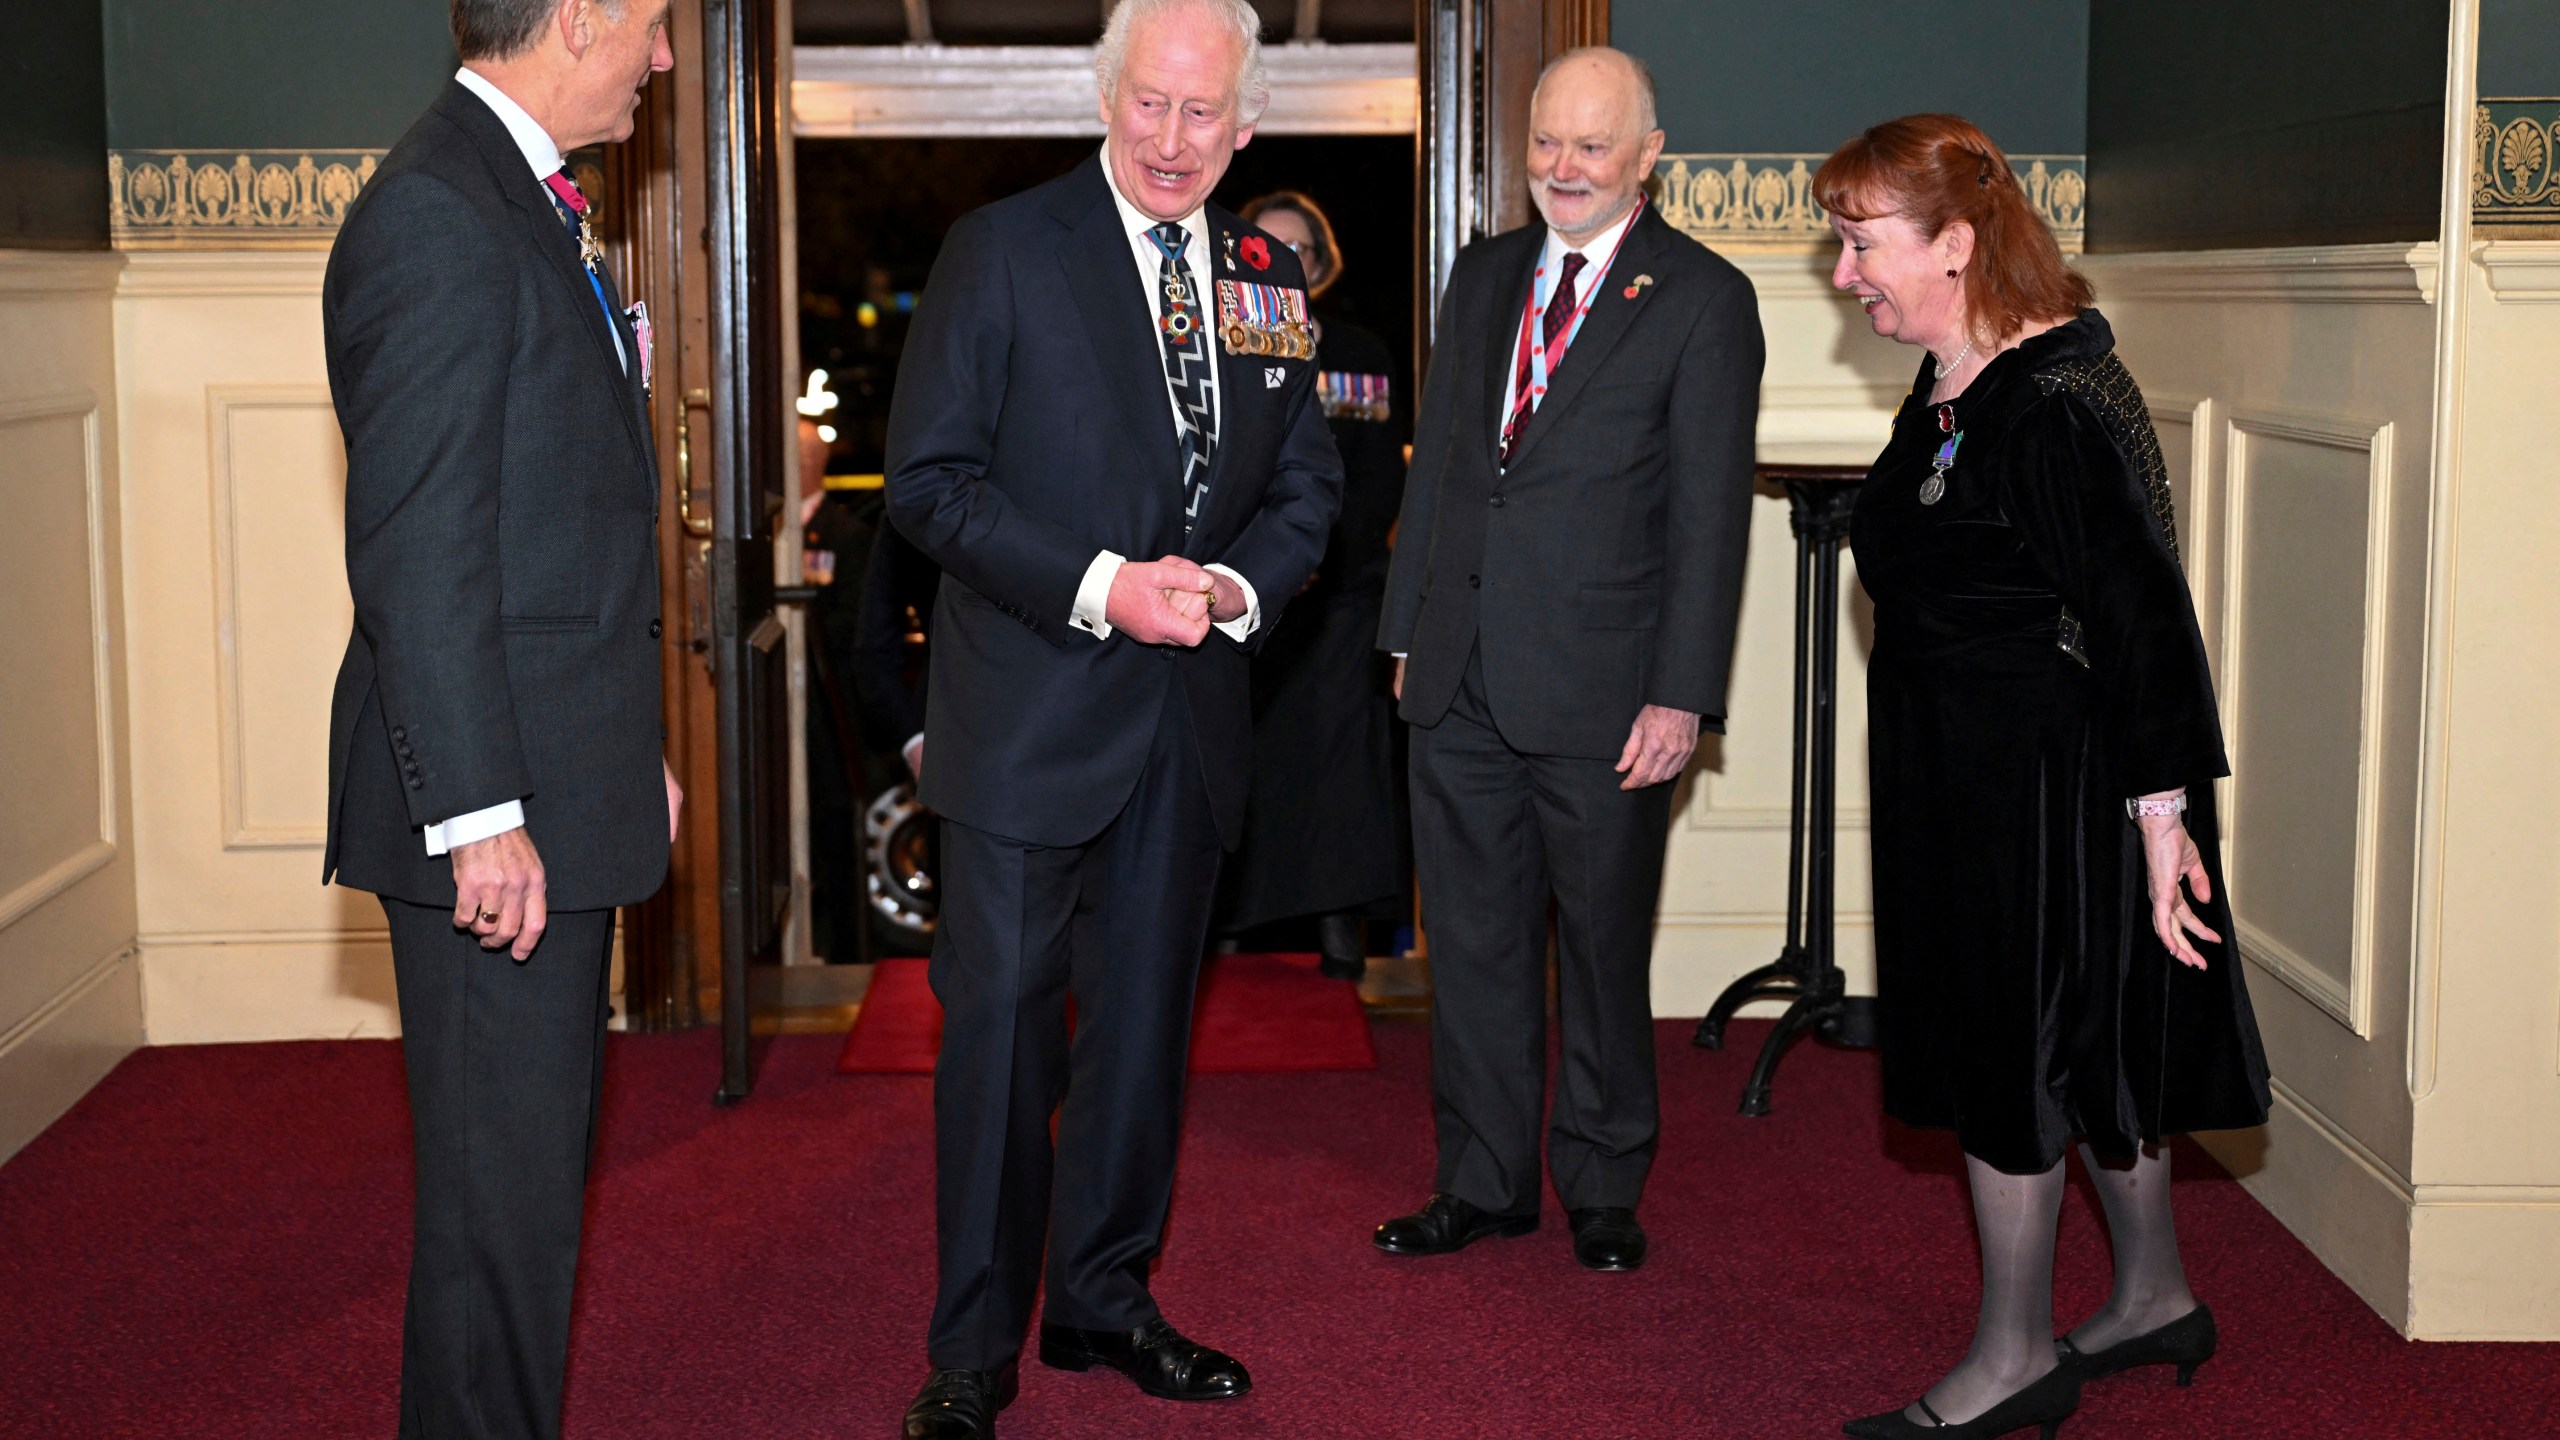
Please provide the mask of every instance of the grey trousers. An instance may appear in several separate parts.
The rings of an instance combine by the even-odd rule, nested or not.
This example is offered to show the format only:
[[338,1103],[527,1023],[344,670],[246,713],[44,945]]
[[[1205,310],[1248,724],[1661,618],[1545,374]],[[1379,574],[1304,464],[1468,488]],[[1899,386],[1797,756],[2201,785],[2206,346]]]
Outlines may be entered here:
[[1528,1214],[1541,1207],[1539,1132],[1545,1097],[1547,924],[1551,896],[1557,922],[1561,1067],[1548,1130],[1547,1159],[1566,1208],[1637,1205],[1655,1148],[1658,1125],[1649,966],[1673,784],[1622,792],[1612,760],[1523,754],[1504,742],[1487,705],[1480,663],[1471,661],[1450,710],[1438,725],[1412,731],[1409,767],[1417,874],[1434,984],[1433,1059],[1438,1162],[1436,1187],[1493,1213]]
[[521,964],[452,926],[451,911],[387,898],[414,1137],[416,1188],[413,1250],[404,1327],[399,1433],[403,1440],[550,1440],[560,1434],[571,1303],[600,1084],[613,910],[555,912],[533,957]]

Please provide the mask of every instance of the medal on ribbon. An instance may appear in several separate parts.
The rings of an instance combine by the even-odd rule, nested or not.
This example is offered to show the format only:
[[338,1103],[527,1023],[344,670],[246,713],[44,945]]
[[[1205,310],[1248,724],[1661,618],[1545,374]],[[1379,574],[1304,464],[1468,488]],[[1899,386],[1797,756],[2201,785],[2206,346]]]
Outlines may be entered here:
[[1228,354],[1307,360],[1315,355],[1304,291],[1292,288],[1224,279],[1218,281],[1218,332]]
[[1964,434],[1954,428],[1954,417],[1951,405],[1942,404],[1936,408],[1940,431],[1946,436],[1931,461],[1932,473],[1920,484],[1917,499],[1925,506],[1937,504],[1946,492],[1946,476],[1954,464]]

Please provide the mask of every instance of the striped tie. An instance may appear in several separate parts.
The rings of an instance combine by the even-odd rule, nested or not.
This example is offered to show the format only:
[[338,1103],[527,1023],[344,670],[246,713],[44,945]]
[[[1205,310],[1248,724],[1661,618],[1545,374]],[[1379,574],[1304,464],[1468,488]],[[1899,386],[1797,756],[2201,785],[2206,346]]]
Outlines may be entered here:
[[1184,258],[1189,236],[1179,224],[1168,222],[1153,226],[1147,233],[1159,252],[1159,328],[1168,385],[1179,414],[1179,441],[1184,459],[1185,533],[1189,532],[1200,513],[1217,444],[1215,408],[1213,402],[1214,364],[1209,351],[1205,310]]

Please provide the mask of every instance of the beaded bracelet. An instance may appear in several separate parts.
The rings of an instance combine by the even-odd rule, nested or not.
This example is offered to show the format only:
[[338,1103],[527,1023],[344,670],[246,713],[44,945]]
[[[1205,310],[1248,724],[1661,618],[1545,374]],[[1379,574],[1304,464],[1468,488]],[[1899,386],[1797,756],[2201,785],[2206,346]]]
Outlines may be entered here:
[[2183,791],[2164,799],[2128,798],[2125,803],[2128,818],[2161,817],[2176,816],[2184,813],[2188,808],[2188,796]]

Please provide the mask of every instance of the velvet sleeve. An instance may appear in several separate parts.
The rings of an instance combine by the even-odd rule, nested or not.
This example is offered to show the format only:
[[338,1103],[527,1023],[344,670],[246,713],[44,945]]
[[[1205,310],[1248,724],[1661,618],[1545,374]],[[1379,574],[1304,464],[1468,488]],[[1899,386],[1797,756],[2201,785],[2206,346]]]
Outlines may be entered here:
[[2018,420],[2000,462],[2005,506],[2028,547],[2081,627],[2081,644],[2102,696],[2103,740],[2117,781],[2129,796],[2198,785],[2229,773],[2210,673],[2185,578],[2139,481],[2092,410],[2066,392],[2034,403]]

